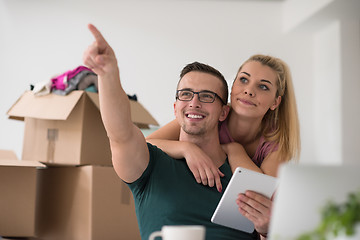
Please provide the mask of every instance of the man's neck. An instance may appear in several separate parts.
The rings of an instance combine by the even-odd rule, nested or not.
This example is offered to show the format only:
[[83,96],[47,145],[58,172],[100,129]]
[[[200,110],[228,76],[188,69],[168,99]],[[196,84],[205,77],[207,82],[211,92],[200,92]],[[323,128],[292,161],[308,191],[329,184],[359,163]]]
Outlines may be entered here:
[[219,167],[225,163],[226,158],[226,154],[221,147],[219,140],[218,133],[211,135],[213,136],[207,135],[208,136],[200,135],[190,135],[185,133],[181,131],[179,140],[181,141],[185,141],[190,142],[195,144],[207,154],[211,159],[217,168],[218,167]]

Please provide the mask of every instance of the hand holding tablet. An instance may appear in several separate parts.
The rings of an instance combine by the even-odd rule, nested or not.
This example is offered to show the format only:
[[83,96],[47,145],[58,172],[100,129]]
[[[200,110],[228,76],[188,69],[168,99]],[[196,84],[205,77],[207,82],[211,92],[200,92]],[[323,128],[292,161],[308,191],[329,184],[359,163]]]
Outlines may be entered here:
[[249,190],[259,193],[269,198],[271,198],[276,188],[278,183],[277,178],[263,174],[250,170],[244,168],[238,167],[235,171],[219,203],[212,217],[211,222],[222,225],[239,230],[250,233],[254,232],[254,224],[239,212],[236,202],[237,197],[239,193],[244,193]]

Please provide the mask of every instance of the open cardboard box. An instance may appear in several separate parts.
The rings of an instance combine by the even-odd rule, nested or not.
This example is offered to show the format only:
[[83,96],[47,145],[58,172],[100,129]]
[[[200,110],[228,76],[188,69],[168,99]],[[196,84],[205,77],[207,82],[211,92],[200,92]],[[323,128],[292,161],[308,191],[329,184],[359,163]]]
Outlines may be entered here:
[[52,167],[39,170],[39,192],[37,232],[39,239],[53,240],[66,239],[97,240],[103,240],[122,239],[141,240],[135,212],[134,200],[129,189],[116,174],[112,167],[104,166],[79,166],[77,167]]
[[37,176],[37,167],[44,167],[46,166],[38,162],[26,161],[19,161],[14,152],[6,150],[0,150],[0,191],[1,195],[0,200],[0,236],[15,237],[32,237],[36,235],[36,220]]
[[[34,96],[31,91],[26,91],[8,111],[9,118],[22,120],[25,119],[25,128],[22,157],[23,160],[39,161],[49,165],[103,165],[111,166],[111,155],[109,143],[101,118],[99,110],[99,101],[97,93],[81,91],[73,91],[65,96],[50,94],[43,96]],[[156,121],[140,103],[136,101],[130,100],[131,114],[132,121],[140,128],[147,128],[151,125],[159,125]]]

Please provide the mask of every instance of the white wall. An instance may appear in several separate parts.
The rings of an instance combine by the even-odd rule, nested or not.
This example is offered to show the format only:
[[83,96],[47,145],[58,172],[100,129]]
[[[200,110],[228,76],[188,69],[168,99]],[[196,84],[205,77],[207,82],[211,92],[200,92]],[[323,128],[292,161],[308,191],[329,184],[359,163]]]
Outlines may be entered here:
[[329,24],[314,34],[314,66],[316,66],[316,71],[314,71],[314,81],[313,85],[314,93],[319,93],[319,97],[314,102],[313,108],[314,124],[314,142],[315,158],[324,163],[335,164],[340,164],[342,159],[341,155],[342,151],[341,121],[342,119],[340,114],[341,110],[341,101],[342,97],[341,86],[341,69],[340,61],[341,57],[340,52],[340,24],[338,20],[333,22],[329,22]]
[[[80,0],[46,1],[0,0],[0,67],[2,88],[0,88],[0,149],[13,149],[21,158],[23,126],[22,122],[7,119],[6,112],[21,94],[30,84],[49,79],[52,76],[82,64],[82,54],[86,47],[92,42],[92,38],[86,27],[87,23],[94,23],[102,32],[117,53],[123,86],[129,94],[137,94],[140,101],[162,125],[173,119],[172,107],[174,99],[174,92],[181,68],[186,64],[193,61],[201,61],[214,66],[222,72],[230,85],[240,64],[252,54],[263,53],[277,56],[285,60],[292,69],[301,125],[302,145],[301,162],[322,162],[324,158],[318,155],[319,149],[326,151],[325,145],[318,149],[316,139],[321,138],[323,131],[313,131],[316,127],[313,104],[319,96],[318,89],[313,83],[316,71],[314,56],[315,37],[319,29],[313,30],[309,22],[320,22],[330,15],[332,19],[338,19],[347,13],[334,14],[331,8],[327,10],[323,0],[318,3],[315,11],[306,10],[306,17],[297,16],[292,27],[287,24],[291,19],[291,11],[297,12],[295,0],[282,1],[182,0],[120,0],[88,1]],[[344,124],[334,120],[329,126],[339,130],[343,140],[345,130],[339,125]],[[348,32],[354,27],[359,33],[359,16],[358,21],[353,23]],[[333,151],[342,157],[344,146]],[[345,48],[351,49],[360,43],[355,41]],[[360,53],[353,53],[352,59],[358,60]],[[343,60],[344,49],[342,45],[339,50]],[[360,79],[346,81],[347,86]],[[357,1],[345,0],[358,7]],[[327,3],[340,5],[340,0]],[[352,155],[351,150],[347,154],[355,158],[359,155]],[[340,27],[340,33],[345,35],[344,30]],[[341,108],[345,105],[341,100]]]
[[[345,18],[341,23],[341,58],[342,60],[341,65],[342,71],[341,75],[342,83],[342,109],[341,113],[342,119],[342,148],[343,150],[342,155],[344,163],[355,164],[360,164],[360,146],[359,148],[360,140],[360,109],[359,105],[360,101],[360,22],[359,17],[350,19]],[[357,12],[358,17],[360,14],[360,1],[358,1],[357,8],[353,9]]]
[[283,24],[283,29],[286,31],[290,31],[307,21],[308,19],[315,15],[325,7],[335,0],[285,0],[283,6],[284,9],[283,14],[284,21]]
[[[316,162],[324,164],[359,164],[360,147],[359,149],[360,137],[360,109],[357,105],[360,101],[360,28],[360,0],[321,0],[315,1],[311,10],[307,1],[288,0],[284,5],[284,22],[284,26],[294,25],[290,32],[295,32],[310,36],[312,40],[308,47],[312,53],[311,59],[312,64],[311,69],[306,69],[311,80],[312,102],[307,107],[307,116],[311,121],[312,130],[304,132],[302,138],[302,143],[307,142],[303,140],[311,136],[310,142],[312,146],[310,151],[303,151],[312,155],[307,157],[302,156],[302,162]],[[297,20],[290,19],[288,11],[294,9],[295,5],[301,12],[296,14]]]

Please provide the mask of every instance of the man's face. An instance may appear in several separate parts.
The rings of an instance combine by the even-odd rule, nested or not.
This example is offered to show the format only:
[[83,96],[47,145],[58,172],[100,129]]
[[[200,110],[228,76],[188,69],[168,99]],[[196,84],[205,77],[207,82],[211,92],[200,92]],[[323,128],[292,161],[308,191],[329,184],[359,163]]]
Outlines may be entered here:
[[[175,115],[183,131],[190,135],[204,135],[215,130],[217,134],[218,122],[225,120],[227,113],[226,108],[217,97],[213,103],[208,103],[200,102],[198,95],[196,93],[191,101],[183,101],[177,100],[174,105]],[[193,71],[184,75],[179,84],[177,90],[190,90],[195,92],[206,91],[211,91],[221,96],[222,83],[220,79],[210,74],[201,72]]]

